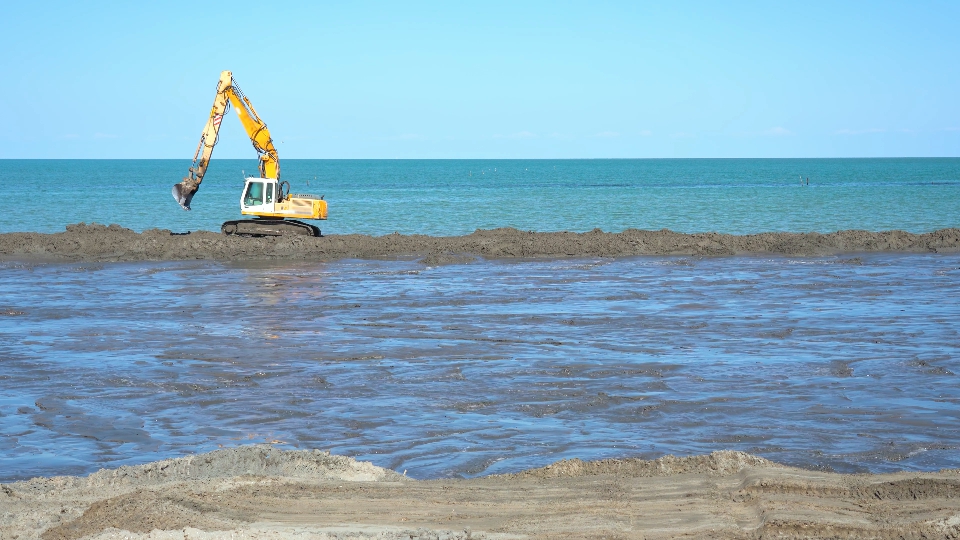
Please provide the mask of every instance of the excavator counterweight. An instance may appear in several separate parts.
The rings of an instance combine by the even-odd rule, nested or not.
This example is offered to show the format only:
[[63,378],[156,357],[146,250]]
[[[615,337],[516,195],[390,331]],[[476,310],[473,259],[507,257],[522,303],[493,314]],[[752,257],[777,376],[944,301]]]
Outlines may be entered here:
[[206,173],[224,115],[233,106],[259,158],[259,178],[247,177],[240,201],[241,214],[257,217],[253,219],[225,222],[221,229],[224,234],[235,234],[251,236],[320,235],[319,228],[294,220],[299,219],[327,219],[327,203],[320,197],[305,195],[291,195],[289,183],[280,181],[280,169],[277,151],[266,125],[257,114],[250,101],[236,84],[230,71],[225,71],[221,75],[211,112],[203,131],[187,176],[172,188],[172,196],[184,210],[190,210],[192,201]]

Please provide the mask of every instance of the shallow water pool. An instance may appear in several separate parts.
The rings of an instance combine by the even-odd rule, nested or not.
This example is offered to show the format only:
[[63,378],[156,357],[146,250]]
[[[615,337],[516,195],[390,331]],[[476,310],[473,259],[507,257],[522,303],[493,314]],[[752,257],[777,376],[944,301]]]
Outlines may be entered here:
[[332,450],[421,478],[469,476],[516,471],[566,458],[655,457],[735,448],[793,465],[849,472],[960,467],[960,381],[959,374],[960,255],[914,254],[801,258],[735,257],[708,259],[666,257],[479,262],[430,268],[414,261],[343,261],[331,263],[233,264],[194,262],[83,264],[0,263],[0,482],[41,475],[74,474],[253,442]]

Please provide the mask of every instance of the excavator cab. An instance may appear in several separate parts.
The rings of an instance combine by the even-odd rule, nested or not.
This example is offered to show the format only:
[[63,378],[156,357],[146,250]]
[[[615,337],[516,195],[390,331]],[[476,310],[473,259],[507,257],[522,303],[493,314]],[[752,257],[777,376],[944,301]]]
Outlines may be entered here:
[[[277,183],[268,179],[254,178],[247,178],[241,205],[241,210],[255,210],[272,212],[274,187]],[[268,204],[271,208],[263,208]]]

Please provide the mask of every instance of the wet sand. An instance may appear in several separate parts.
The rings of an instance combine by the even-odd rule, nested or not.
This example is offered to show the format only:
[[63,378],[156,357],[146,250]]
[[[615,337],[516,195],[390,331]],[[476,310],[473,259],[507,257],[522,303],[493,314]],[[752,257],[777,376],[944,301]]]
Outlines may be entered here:
[[717,256],[747,254],[773,254],[808,256],[858,252],[960,252],[960,229],[953,228],[918,234],[895,230],[878,232],[851,230],[828,233],[784,233],[774,232],[740,236],[716,233],[686,234],[667,230],[649,231],[632,229],[619,233],[607,233],[599,230],[583,233],[559,232],[526,232],[508,228],[479,230],[467,236],[439,237],[394,234],[377,237],[362,235],[334,235],[321,237],[265,238],[228,237],[219,233],[203,231],[179,234],[153,228],[140,234],[118,225],[80,224],[68,225],[65,232],[52,234],[34,233],[0,233],[0,257],[95,261],[190,260],[197,259],[224,260],[307,260],[370,259],[421,256],[426,264],[466,262],[477,256],[487,258],[545,258],[593,256],[614,257],[645,255],[686,255]]
[[416,481],[389,470],[317,450],[284,451],[265,445],[254,445],[94,473],[87,477],[53,477],[0,485],[0,539],[263,538],[495,539],[500,538],[955,538],[960,537],[960,470],[876,475],[844,475],[791,468],[740,452],[725,451],[685,458],[668,456],[652,461],[633,459],[586,462],[574,459],[515,474],[466,479]]

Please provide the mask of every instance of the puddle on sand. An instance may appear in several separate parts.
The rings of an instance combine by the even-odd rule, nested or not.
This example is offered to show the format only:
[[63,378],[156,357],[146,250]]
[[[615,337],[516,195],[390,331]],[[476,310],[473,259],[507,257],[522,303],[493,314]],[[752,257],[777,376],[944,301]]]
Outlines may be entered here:
[[792,465],[856,472],[960,467],[959,256],[929,254],[824,258],[653,258],[504,262],[428,267],[413,262],[367,261],[236,265],[204,262],[0,265],[0,481],[56,474],[75,474],[250,442],[279,441],[289,446],[328,449],[424,478],[511,472],[566,458],[647,457],[739,449]]

